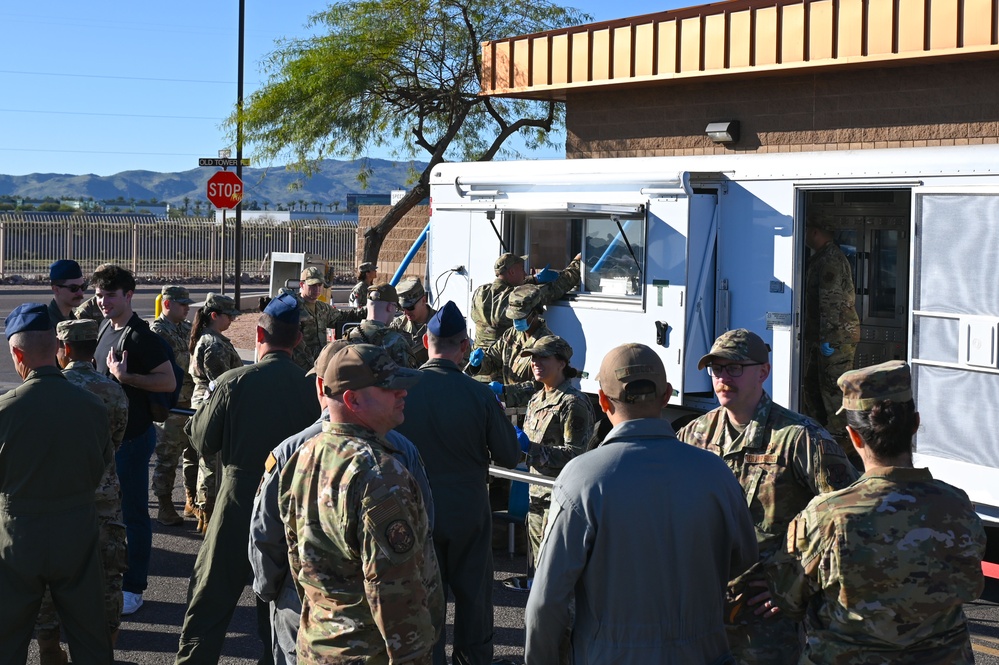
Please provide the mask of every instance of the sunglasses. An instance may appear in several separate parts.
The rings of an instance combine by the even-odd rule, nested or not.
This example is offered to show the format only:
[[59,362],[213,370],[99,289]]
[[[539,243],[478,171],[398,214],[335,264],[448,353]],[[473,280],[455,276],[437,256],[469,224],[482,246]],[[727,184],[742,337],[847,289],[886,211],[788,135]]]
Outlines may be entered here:
[[400,306],[403,310],[411,312],[415,310],[416,306],[416,303],[413,304],[409,306]]
[[69,290],[72,293],[78,293],[86,290],[88,286],[85,282],[84,284],[80,285],[70,285],[56,284],[57,287]]

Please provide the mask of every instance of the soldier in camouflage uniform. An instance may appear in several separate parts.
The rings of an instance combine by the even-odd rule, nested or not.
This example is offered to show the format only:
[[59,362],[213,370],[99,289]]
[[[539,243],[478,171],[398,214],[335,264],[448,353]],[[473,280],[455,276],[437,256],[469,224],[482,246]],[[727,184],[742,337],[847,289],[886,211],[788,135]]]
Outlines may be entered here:
[[803,412],[816,420],[830,432],[851,458],[855,455],[846,435],[844,417],[838,413],[841,396],[836,381],[845,372],[853,369],[856,347],[860,337],[860,326],[855,304],[855,287],[849,262],[834,239],[828,220],[820,217],[809,217],[806,227],[806,243],[813,252],[809,259],[805,282],[805,321],[804,328],[805,370],[803,382]]
[[413,359],[413,367],[420,367],[429,360],[429,354],[423,343],[423,337],[427,330],[427,324],[436,313],[435,309],[428,304],[427,294],[419,278],[415,277],[407,277],[400,281],[397,287],[397,291],[399,298],[399,305],[403,310],[402,314],[392,320],[388,327],[404,332],[412,338],[410,353]]
[[815,498],[787,528],[786,551],[767,567],[777,605],[788,615],[805,621],[807,639],[801,663],[878,663],[909,664],[924,663],[973,664],[974,656],[962,604],[977,599],[985,587],[981,564],[987,542],[983,526],[965,492],[933,478],[927,469],[912,469],[912,438],[919,421],[912,398],[909,367],[900,360],[845,373],[839,380],[851,439],[866,467],[864,475],[849,488]]
[[394,287],[386,282],[371,286],[367,294],[367,318],[358,325],[348,330],[345,339],[352,344],[363,343],[378,346],[386,350],[394,361],[402,367],[413,368],[418,367],[411,352],[414,342],[408,334],[387,325],[398,312],[398,296]]
[[[189,373],[194,383],[191,404],[196,411],[209,398],[217,380],[225,372],[243,366],[242,360],[229,339],[222,334],[239,314],[233,299],[226,296],[210,293],[204,306],[197,312],[191,337]],[[216,453],[200,457],[196,502],[199,532],[205,533],[214,506],[219,484],[220,462]]]
[[[91,320],[68,320],[58,323],[56,331],[60,345],[57,357],[66,378],[71,383],[92,393],[101,399],[108,411],[111,440],[115,451],[120,445],[124,435],[128,414],[127,399],[120,385],[97,372],[92,362],[98,334],[98,324]],[[105,611],[113,645],[120,625],[122,605],[122,577],[127,564],[125,527],[121,511],[120,488],[115,465],[113,460],[106,468],[95,495],[99,534],[98,544],[104,576]],[[66,657],[60,646],[60,623],[50,593],[46,591],[40,608],[36,625],[41,665],[66,662]]]
[[[527,454],[529,469],[532,474],[555,478],[570,460],[586,451],[586,445],[593,433],[595,416],[588,398],[571,385],[571,380],[579,373],[568,364],[572,356],[572,347],[559,336],[546,336],[539,339],[529,348],[521,352],[520,357],[530,359],[534,379],[545,387],[532,396],[528,404],[523,430],[531,444]],[[530,488],[530,506],[527,518],[529,541],[536,564],[551,498],[551,488],[532,484]]]
[[788,523],[814,496],[849,486],[858,476],[839,445],[814,421],[775,404],[762,387],[770,372],[769,347],[759,336],[743,328],[723,333],[697,365],[701,369],[707,368],[721,406],[687,425],[677,435],[680,440],[720,455],[730,467],[743,488],[756,528],[760,562],[729,583],[725,619],[730,647],[738,662],[748,665],[759,663],[797,663],[801,644],[801,623],[784,616],[771,604],[763,566],[783,545]]
[[543,310],[541,290],[537,286],[525,284],[513,290],[509,297],[505,315],[515,324],[506,330],[497,342],[487,349],[476,349],[471,353],[467,373],[482,380],[487,379],[491,380],[490,386],[495,390],[508,407],[521,407],[526,405],[537,388],[533,376],[530,358],[520,354],[523,350],[530,347],[540,338],[554,335],[542,317]]
[[524,266],[526,257],[505,252],[494,263],[495,281],[478,287],[473,296],[470,315],[475,325],[475,348],[487,349],[498,341],[504,332],[512,326],[512,321],[506,313],[509,299],[514,289],[525,284],[537,285],[540,290],[540,301],[542,305],[548,305],[579,285],[581,255],[577,254],[563,271],[557,273],[547,268],[537,275],[527,275]]
[[302,340],[293,352],[293,361],[307,372],[311,370],[319,353],[327,343],[327,328],[333,328],[339,336],[341,326],[348,322],[358,322],[364,319],[366,310],[353,308],[339,309],[328,303],[318,299],[326,285],[322,271],[318,267],[312,266],[301,272],[300,292],[297,298],[300,310],[300,324],[302,335]]
[[[298,661],[305,664],[360,662],[375,664],[402,663],[431,664],[431,651],[444,625],[444,599],[426,511],[417,485],[412,476],[392,454],[384,435],[403,422],[405,390],[419,379],[419,372],[399,367],[382,348],[364,344],[352,344],[333,355],[324,374],[324,402],[331,420],[323,425],[323,433],[307,441],[299,451],[297,462],[286,466],[280,478],[280,512],[286,527],[291,567],[304,606],[298,638]],[[342,499],[334,502],[322,498],[330,496]]]
[[348,298],[348,303],[350,307],[364,309],[367,304],[367,293],[377,277],[377,266],[371,262],[364,262],[359,266],[358,273],[358,281],[352,289]]
[[[154,451],[155,461],[151,484],[152,490],[158,501],[157,521],[168,526],[181,525],[184,520],[173,507],[172,494],[178,465],[183,457],[183,471],[186,499],[185,514],[192,516],[197,486],[198,461],[196,453],[191,446],[189,438],[182,428],[189,417],[172,413],[164,423],[155,423],[158,441]],[[194,387],[193,378],[189,375],[191,324],[187,319],[192,300],[187,289],[179,286],[167,285],[161,289],[162,312],[150,326],[151,330],[167,342],[173,351],[176,364],[186,373],[178,400],[177,408],[191,409],[191,397]]]

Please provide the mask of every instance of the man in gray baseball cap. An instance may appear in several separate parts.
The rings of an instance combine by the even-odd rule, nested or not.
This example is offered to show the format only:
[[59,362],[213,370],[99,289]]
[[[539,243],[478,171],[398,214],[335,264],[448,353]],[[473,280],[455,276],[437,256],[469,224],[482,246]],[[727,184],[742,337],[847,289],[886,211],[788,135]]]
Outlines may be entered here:
[[771,372],[770,348],[760,336],[746,329],[734,329],[721,334],[697,366],[708,371],[720,406],[679,430],[678,439],[721,456],[741,483],[752,513],[759,550],[759,562],[730,581],[724,614],[729,644],[738,662],[797,663],[803,631],[801,624],[784,617],[771,599],[762,564],[784,545],[787,525],[816,495],[848,487],[858,476],[840,447],[815,421],[774,403],[763,387]]

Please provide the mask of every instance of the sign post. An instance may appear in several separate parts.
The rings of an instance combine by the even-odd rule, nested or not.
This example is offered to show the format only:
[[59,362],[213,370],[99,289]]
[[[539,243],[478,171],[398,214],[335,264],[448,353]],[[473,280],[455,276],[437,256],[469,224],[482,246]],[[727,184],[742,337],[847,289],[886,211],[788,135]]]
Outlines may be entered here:
[[226,210],[238,207],[243,197],[243,183],[237,174],[226,171],[218,171],[210,177],[207,184],[207,197],[214,207],[222,210],[221,249],[220,255],[221,261],[221,294],[225,295],[225,248]]

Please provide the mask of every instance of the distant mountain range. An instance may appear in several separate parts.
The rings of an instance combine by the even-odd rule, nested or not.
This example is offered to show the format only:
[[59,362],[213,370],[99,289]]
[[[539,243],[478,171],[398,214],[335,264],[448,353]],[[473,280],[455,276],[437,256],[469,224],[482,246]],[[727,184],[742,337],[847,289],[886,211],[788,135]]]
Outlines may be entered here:
[[[304,200],[308,203],[315,201],[325,204],[340,201],[344,208],[347,193],[387,194],[394,189],[406,189],[411,167],[420,172],[427,164],[422,162],[395,162],[377,159],[347,161],[323,160],[318,171],[310,178],[298,172],[276,167],[265,169],[244,167],[242,172],[246,191],[244,201],[270,202],[274,206]],[[97,201],[110,201],[122,196],[125,201],[155,199],[183,206],[185,196],[192,202],[206,199],[207,179],[218,169],[205,167],[181,172],[165,173],[138,170],[121,172],[110,176],[58,174],[33,174],[21,176],[0,175],[0,196],[7,195],[33,200],[48,197],[59,199],[93,199]],[[369,169],[368,186],[364,189],[356,179],[362,167]]]

